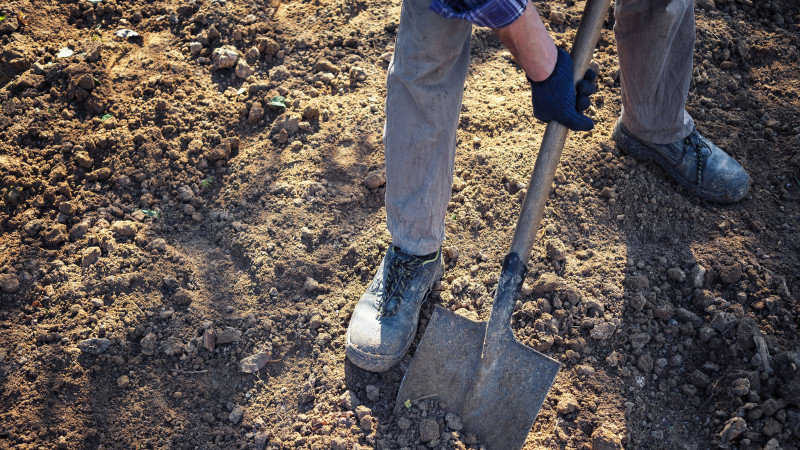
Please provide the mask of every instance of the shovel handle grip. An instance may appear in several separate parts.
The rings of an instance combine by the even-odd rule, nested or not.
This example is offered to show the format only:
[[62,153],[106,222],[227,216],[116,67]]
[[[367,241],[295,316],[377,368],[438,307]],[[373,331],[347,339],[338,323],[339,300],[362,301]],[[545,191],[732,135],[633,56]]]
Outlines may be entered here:
[[[518,254],[525,264],[529,260],[553,181],[569,128],[555,121],[550,121],[546,128],[521,210],[510,251]],[[610,5],[610,0],[587,0],[571,54],[574,66],[574,83],[582,79],[588,67]]]

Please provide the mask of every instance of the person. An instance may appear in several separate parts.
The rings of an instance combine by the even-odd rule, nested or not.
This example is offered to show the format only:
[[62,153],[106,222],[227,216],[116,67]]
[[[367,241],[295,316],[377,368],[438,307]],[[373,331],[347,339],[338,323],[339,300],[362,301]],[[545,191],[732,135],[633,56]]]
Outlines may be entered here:
[[[581,112],[589,106],[593,77],[591,72],[577,86],[573,85],[573,64],[568,53],[557,47],[530,0],[403,0],[394,56],[388,71],[384,138],[386,174],[385,208],[392,242],[372,281],[354,308],[346,336],[346,355],[353,364],[368,371],[383,372],[395,366],[407,352],[415,335],[421,306],[432,287],[443,274],[441,247],[444,237],[444,219],[451,192],[457,126],[469,59],[472,25],[490,27],[517,60],[531,84],[534,117],[543,121],[556,120],[576,132],[592,129],[592,120]],[[611,136],[620,150],[638,159],[655,161],[675,181],[697,197],[719,203],[730,203],[742,200],[749,188],[749,175],[735,160],[699,133],[685,107],[692,74],[695,32],[693,0],[617,0],[614,7],[616,43],[620,67],[622,109]]]

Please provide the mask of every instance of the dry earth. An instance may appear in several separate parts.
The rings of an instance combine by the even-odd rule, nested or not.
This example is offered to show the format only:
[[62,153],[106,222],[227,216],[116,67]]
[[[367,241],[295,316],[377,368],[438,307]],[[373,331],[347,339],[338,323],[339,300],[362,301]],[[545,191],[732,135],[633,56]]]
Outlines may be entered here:
[[[345,362],[343,342],[349,316],[390,240],[384,226],[381,136],[385,74],[397,29],[400,0],[321,0],[288,2],[95,0],[51,1],[9,0],[0,10],[0,448],[461,448],[479,445],[435,400],[412,399],[411,406],[393,412],[394,397],[410,356],[387,374],[366,373]],[[658,169],[619,154],[609,137],[619,110],[618,69],[610,15],[595,56],[600,88],[592,112],[598,124],[593,133],[573,134],[566,147],[513,323],[518,338],[564,364],[527,441],[528,448],[796,449],[800,440],[800,240],[796,231],[800,218],[800,5],[794,0],[699,0],[694,83],[688,106],[703,132],[736,157],[753,176],[752,191],[742,203],[724,208],[688,197]],[[490,31],[476,28],[461,120],[453,195],[447,219],[446,273],[423,314],[428,317],[433,302],[484,321],[544,127],[532,117],[526,80]],[[568,47],[574,36],[583,1],[535,1],[558,41]]]

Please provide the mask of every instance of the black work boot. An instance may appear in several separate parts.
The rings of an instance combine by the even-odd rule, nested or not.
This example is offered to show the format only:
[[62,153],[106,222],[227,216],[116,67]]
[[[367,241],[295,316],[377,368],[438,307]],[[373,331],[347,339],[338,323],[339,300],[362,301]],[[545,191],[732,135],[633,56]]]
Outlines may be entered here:
[[391,244],[377,272],[377,273],[357,304],[350,320],[346,337],[346,353],[351,362],[362,369],[374,372],[383,372],[397,364],[407,352],[416,333],[419,315],[422,304],[435,283],[442,275],[444,270],[441,258],[441,249],[432,254],[421,257],[414,256],[404,252]]
[[750,176],[739,163],[722,150],[700,134],[695,129],[684,139],[668,144],[652,144],[636,137],[618,120],[613,131],[612,137],[619,149],[639,160],[656,162],[660,166],[676,181],[698,197],[718,203],[733,203],[742,199],[748,193]]

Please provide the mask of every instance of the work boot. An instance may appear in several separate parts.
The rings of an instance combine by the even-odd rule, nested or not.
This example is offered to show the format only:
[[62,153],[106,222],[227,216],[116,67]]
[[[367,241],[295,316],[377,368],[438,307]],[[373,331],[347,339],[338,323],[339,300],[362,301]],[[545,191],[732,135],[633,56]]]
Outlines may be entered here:
[[444,270],[441,258],[441,249],[429,255],[418,257],[406,253],[391,244],[377,272],[377,273],[357,304],[350,320],[346,337],[346,353],[351,362],[362,369],[374,372],[384,372],[399,362],[409,349],[417,329],[419,315],[422,304],[435,283],[442,275]]
[[666,171],[672,178],[698,197],[718,203],[734,203],[744,198],[749,188],[749,175],[739,163],[718,147],[693,129],[687,138],[668,144],[652,144],[636,137],[618,120],[613,131],[612,138],[621,150],[642,161],[654,161]]

